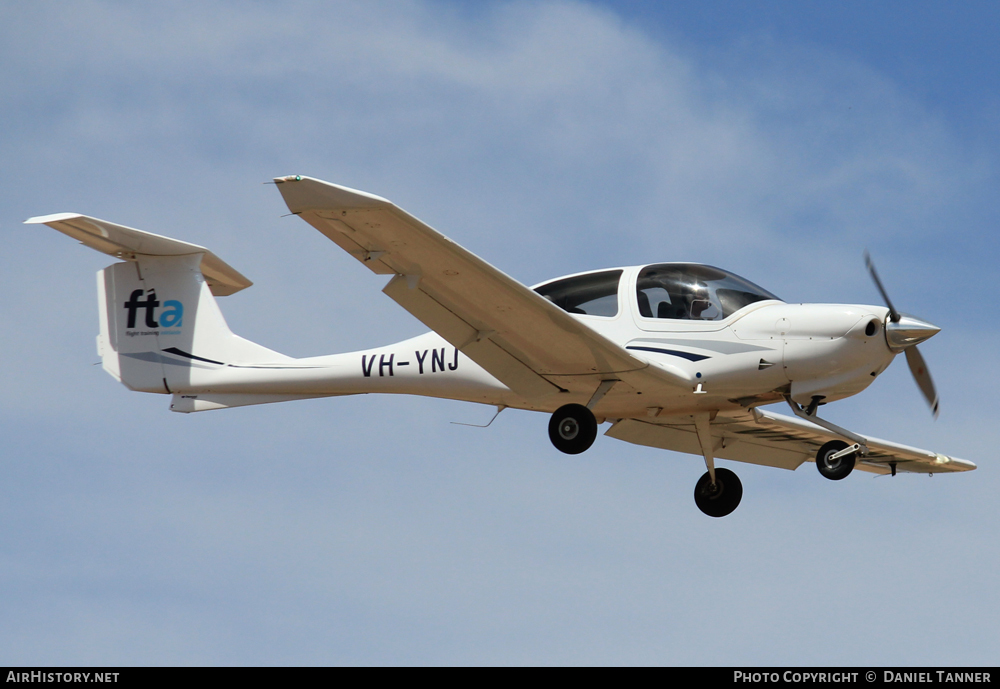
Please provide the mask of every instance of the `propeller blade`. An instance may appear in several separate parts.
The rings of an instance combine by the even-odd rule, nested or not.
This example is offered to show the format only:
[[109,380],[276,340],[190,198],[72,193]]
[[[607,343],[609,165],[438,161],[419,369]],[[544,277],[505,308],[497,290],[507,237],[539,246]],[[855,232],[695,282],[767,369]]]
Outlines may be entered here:
[[900,314],[893,305],[888,295],[879,278],[873,262],[867,250],[864,255],[866,266],[877,288],[890,311],[890,320],[895,323],[900,320]]
[[914,379],[931,408],[934,418],[938,418],[939,408],[939,400],[932,380],[928,369],[925,362],[916,345],[906,347],[905,353],[907,362]]

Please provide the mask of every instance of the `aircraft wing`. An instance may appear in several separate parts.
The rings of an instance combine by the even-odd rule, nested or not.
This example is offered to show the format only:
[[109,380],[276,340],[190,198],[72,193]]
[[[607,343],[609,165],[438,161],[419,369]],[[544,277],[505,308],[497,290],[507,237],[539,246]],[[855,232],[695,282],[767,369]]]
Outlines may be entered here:
[[[753,409],[746,411],[720,413],[710,424],[716,457],[793,470],[806,461],[814,461],[818,449],[828,441],[842,438],[827,430],[801,419]],[[973,462],[887,441],[868,437],[869,455],[857,461],[856,468],[878,474],[890,473],[890,462],[895,462],[899,472],[936,473],[969,471],[977,468]],[[690,416],[620,420],[606,432],[608,436],[637,444],[699,455],[701,451],[693,420]]]
[[290,210],[301,217],[375,273],[395,276],[382,291],[519,395],[529,398],[543,397],[578,384],[579,376],[608,376],[649,367],[660,383],[689,386],[686,376],[640,360],[555,305],[385,199],[359,191],[302,176],[275,178],[277,186]]

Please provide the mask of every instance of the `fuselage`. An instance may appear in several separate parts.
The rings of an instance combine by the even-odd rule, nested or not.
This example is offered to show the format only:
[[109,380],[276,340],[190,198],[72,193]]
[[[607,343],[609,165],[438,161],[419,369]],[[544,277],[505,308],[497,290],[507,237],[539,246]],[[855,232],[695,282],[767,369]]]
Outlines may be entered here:
[[[686,413],[752,406],[781,401],[785,395],[804,405],[816,397],[829,402],[862,392],[896,356],[886,343],[884,328],[888,310],[878,305],[789,304],[737,276],[699,264],[657,264],[575,274],[542,283],[534,288],[587,326],[628,351],[644,366],[658,367],[691,383],[685,388],[666,381],[659,389],[637,389],[629,384],[630,371],[615,374],[616,385],[593,409],[600,418],[615,418]],[[517,395],[435,332],[401,342],[364,351],[293,360],[239,371],[201,371],[183,393],[238,393],[250,390],[260,394],[323,395],[378,393],[421,395],[550,412],[571,401],[586,405],[590,394],[556,394],[530,400]],[[594,391],[602,378],[594,377]]]

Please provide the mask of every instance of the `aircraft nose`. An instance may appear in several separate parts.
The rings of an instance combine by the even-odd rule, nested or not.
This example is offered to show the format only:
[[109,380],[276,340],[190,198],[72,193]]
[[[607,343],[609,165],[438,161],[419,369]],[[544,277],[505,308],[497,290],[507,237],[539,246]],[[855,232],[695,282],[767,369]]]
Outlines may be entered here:
[[886,340],[891,350],[898,352],[922,342],[940,332],[940,328],[930,323],[909,315],[901,314],[898,322],[887,321],[886,326]]

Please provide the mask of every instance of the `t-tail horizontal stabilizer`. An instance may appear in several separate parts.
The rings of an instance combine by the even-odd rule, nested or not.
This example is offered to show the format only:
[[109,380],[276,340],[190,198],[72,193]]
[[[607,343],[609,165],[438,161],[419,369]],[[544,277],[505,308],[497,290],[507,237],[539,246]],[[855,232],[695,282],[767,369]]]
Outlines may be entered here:
[[24,224],[44,224],[76,239],[88,247],[120,259],[134,262],[145,256],[167,257],[197,254],[201,256],[200,271],[215,296],[227,296],[253,285],[251,281],[230,266],[205,247],[131,228],[95,218],[73,213],[62,213],[30,218]]

